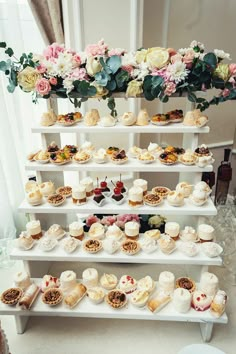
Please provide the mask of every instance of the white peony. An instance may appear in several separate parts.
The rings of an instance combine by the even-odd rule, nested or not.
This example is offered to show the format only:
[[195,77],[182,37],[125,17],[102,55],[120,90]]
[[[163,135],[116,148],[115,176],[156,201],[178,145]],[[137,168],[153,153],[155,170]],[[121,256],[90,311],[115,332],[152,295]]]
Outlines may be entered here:
[[134,52],[128,52],[130,53],[125,53],[121,58],[122,66],[137,66],[137,64],[135,54]]
[[226,59],[231,60],[230,55],[229,53],[224,52],[224,50],[214,49],[214,54],[220,59]]
[[138,66],[138,68],[134,69],[132,72],[132,78],[139,80],[144,80],[144,77],[149,74],[148,64],[144,62],[141,62]]
[[166,73],[170,81],[174,81],[175,83],[179,83],[182,81],[184,81],[187,76],[189,72],[190,71],[186,69],[186,65],[182,61],[178,61],[173,64],[170,64],[168,65]]

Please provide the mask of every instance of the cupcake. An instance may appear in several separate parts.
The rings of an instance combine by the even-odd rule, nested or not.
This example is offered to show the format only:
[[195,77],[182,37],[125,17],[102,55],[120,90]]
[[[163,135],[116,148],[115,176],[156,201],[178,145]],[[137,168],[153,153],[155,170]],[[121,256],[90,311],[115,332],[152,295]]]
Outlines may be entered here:
[[93,126],[97,125],[98,121],[100,120],[100,116],[98,110],[96,109],[91,109],[90,111],[86,112],[85,116],[84,117],[84,121],[85,125],[89,126]]
[[41,239],[42,235],[41,225],[39,220],[32,220],[26,224],[26,229],[28,234],[35,240]]
[[210,225],[206,224],[202,224],[198,226],[198,235],[201,243],[202,242],[209,242],[213,241],[214,237],[214,228]]
[[104,226],[100,223],[96,222],[92,224],[88,232],[88,236],[91,238],[95,239],[99,239],[99,240],[104,238],[105,236],[105,230]]
[[86,195],[86,187],[83,185],[81,184],[77,187],[72,188],[72,200],[74,204],[80,205],[85,204],[87,200]]
[[184,196],[183,194],[176,191],[170,191],[168,195],[167,194],[167,199],[168,203],[172,206],[178,207],[183,205],[184,203]]
[[212,298],[203,292],[204,291],[197,290],[193,292],[192,298],[192,302],[191,304],[193,308],[197,311],[205,311],[210,308],[211,302],[212,302]]
[[176,191],[183,194],[185,199],[186,198],[189,197],[192,191],[193,187],[192,185],[186,182],[181,182],[179,183],[178,183],[176,187]]
[[98,284],[98,273],[96,269],[94,268],[89,268],[85,270],[84,270],[82,274],[82,278],[83,284],[87,287],[85,288],[89,288],[96,287]]
[[205,272],[201,274],[199,287],[201,291],[202,291],[208,295],[209,296],[214,296],[216,293],[218,289],[219,285],[219,281],[217,276],[212,273],[208,272]]
[[43,196],[39,189],[36,189],[30,192],[26,195],[26,199],[28,202],[30,204],[34,206],[42,204],[43,200]]
[[143,205],[143,189],[139,187],[132,187],[129,189],[128,196],[128,202],[129,206],[134,207],[139,207]]
[[178,223],[174,222],[167,222],[165,225],[165,233],[170,236],[174,241],[175,239],[175,241],[179,239],[180,225]]
[[198,237],[197,233],[195,229],[189,226],[185,226],[184,230],[181,231],[180,236],[181,240],[185,242],[194,242],[198,241]]
[[144,126],[149,124],[149,122],[150,118],[146,109],[141,109],[138,114],[136,124],[139,126]]
[[118,282],[118,281],[117,277],[113,274],[108,274],[104,273],[100,279],[100,282],[101,286],[107,290],[110,290],[115,288]]
[[187,290],[182,288],[178,288],[174,290],[173,297],[173,306],[176,311],[180,313],[185,313],[189,311],[191,307],[191,297],[192,299],[190,292]]
[[162,271],[159,276],[159,280],[158,285],[160,289],[169,294],[170,294],[174,291],[175,285],[175,278],[174,274],[168,271]]
[[171,253],[176,249],[176,245],[174,240],[169,236],[167,235],[163,235],[159,240],[159,246],[162,252],[166,254],[170,254]]
[[137,281],[132,277],[128,275],[123,275],[120,279],[118,287],[119,287],[119,289],[123,291],[127,294],[129,294],[133,292],[137,289]]
[[70,236],[75,238],[81,241],[83,240],[84,236],[84,232],[83,223],[75,221],[76,222],[71,223],[69,226],[69,232]]
[[148,186],[148,184],[146,180],[142,179],[137,179],[133,181],[133,185],[134,187],[138,187],[142,189],[143,191],[143,196],[147,194]]
[[137,240],[139,237],[139,230],[140,226],[139,223],[138,223],[134,221],[130,221],[125,224],[125,230],[124,230],[126,238],[134,240]]
[[60,289],[61,287],[62,291],[67,292],[71,291],[75,287],[77,283],[76,278],[76,273],[72,271],[68,270],[63,272],[62,272],[60,276]]
[[135,113],[129,112],[125,112],[120,118],[120,120],[121,124],[126,126],[130,126],[136,123],[136,118],[134,114]]
[[116,120],[113,116],[109,115],[102,117],[100,121],[100,125],[104,127],[111,127],[115,125],[116,124]]
[[50,182],[46,182],[39,184],[39,187],[40,191],[44,197],[48,197],[50,194],[54,194],[55,192],[55,187],[53,182],[49,181]]
[[35,242],[35,241],[32,236],[28,233],[24,231],[22,231],[18,239],[18,247],[24,250],[28,250],[32,248]]
[[106,238],[111,239],[117,240],[117,241],[121,240],[124,235],[124,233],[122,231],[117,225],[113,224],[114,225],[108,226],[106,233]]
[[89,197],[93,195],[94,188],[93,181],[91,177],[86,177],[80,181],[80,185],[84,186],[86,190],[86,197]]

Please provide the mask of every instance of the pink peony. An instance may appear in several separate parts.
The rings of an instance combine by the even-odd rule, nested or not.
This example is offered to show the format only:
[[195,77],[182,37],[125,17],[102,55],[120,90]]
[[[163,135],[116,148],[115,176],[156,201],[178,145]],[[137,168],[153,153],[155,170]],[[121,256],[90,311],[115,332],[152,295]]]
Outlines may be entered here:
[[231,77],[232,76],[236,74],[236,64],[234,63],[230,64],[229,65],[229,69]]
[[37,66],[36,69],[40,74],[41,74],[45,73],[47,69],[45,65],[43,64],[41,64]]
[[63,45],[60,45],[56,43],[54,43],[50,45],[43,51],[43,56],[48,60],[54,58],[58,58],[58,54],[65,51],[65,49]]
[[168,82],[166,85],[166,87],[164,93],[165,95],[170,96],[175,92],[176,92],[176,84],[173,82]]
[[103,217],[103,219],[101,221],[102,224],[107,226],[111,226],[112,225],[116,222],[117,218],[114,214],[113,216],[107,216]]
[[172,48],[168,48],[167,50],[169,54],[170,58],[171,57],[177,54],[176,50]]
[[81,57],[77,54],[75,54],[72,59],[73,65],[73,67],[77,67],[81,65]]
[[125,50],[121,48],[112,48],[112,49],[108,51],[108,57],[110,57],[116,55],[116,56],[120,56],[125,53]]
[[89,215],[86,220],[86,225],[87,227],[91,227],[91,225],[97,222],[101,223],[100,222],[100,220],[97,216],[93,215]]
[[73,70],[73,72],[68,76],[71,78],[75,80],[88,80],[88,77],[87,72],[85,68],[77,68]]
[[151,75],[155,76],[159,76],[163,78],[165,81],[168,80],[166,68],[161,68],[163,69],[153,69],[151,73]]
[[44,78],[39,79],[36,83],[36,87],[35,87],[37,92],[42,96],[46,95],[50,92],[51,88],[51,86],[48,80]]
[[57,79],[55,77],[51,77],[49,80],[49,83],[52,85],[57,85]]
[[138,215],[134,214],[121,214],[123,215],[118,215],[117,218],[116,225],[121,228],[124,229],[126,223],[130,221],[135,221],[139,223],[140,223],[140,219]]
[[86,54],[89,56],[105,55],[106,52],[108,48],[107,44],[105,44],[103,39],[96,44],[92,44],[88,45],[85,49]]
[[181,54],[178,53],[172,56],[171,57],[171,63],[173,64],[178,61],[182,61],[183,58]]

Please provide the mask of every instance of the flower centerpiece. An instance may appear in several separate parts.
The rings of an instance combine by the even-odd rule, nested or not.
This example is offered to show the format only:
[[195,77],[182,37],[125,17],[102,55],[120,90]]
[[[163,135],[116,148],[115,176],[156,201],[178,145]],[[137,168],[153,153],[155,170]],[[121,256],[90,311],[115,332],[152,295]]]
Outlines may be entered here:
[[[76,107],[80,107],[81,103],[91,97],[95,97],[99,99],[108,99],[108,106],[111,110],[111,115],[116,116],[114,93],[123,92],[129,97],[136,97],[142,95],[148,100],[159,99],[163,102],[167,102],[172,95],[180,96],[186,94],[189,100],[196,103],[198,108],[202,111],[206,109],[211,105],[218,104],[225,101],[236,99],[236,64],[223,63],[223,59],[230,60],[230,55],[222,50],[215,49],[211,52],[206,52],[203,44],[194,40],[188,48],[179,49],[155,47],[147,49],[142,48],[134,52],[128,52],[124,49],[118,48],[110,48],[102,39],[96,44],[87,45],[85,51],[77,52],[56,43],[49,45],[42,54],[24,53],[17,59],[12,48],[8,47],[5,42],[0,42],[0,47],[9,58],[0,62],[0,70],[4,72],[8,79],[8,91],[12,93],[18,85],[25,92],[32,93],[33,102],[37,101],[38,97],[48,98],[53,95],[70,99]],[[219,94],[208,99],[203,97],[197,97],[196,91],[205,91],[212,88],[219,89]]]

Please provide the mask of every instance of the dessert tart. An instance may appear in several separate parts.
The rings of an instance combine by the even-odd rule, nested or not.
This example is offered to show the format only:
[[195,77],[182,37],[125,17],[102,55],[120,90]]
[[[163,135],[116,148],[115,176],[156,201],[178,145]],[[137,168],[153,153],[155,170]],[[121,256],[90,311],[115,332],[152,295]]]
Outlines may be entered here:
[[169,152],[165,152],[159,155],[159,161],[163,164],[168,165],[172,165],[178,162],[178,158],[177,154]]
[[93,287],[87,290],[87,295],[90,301],[94,303],[94,304],[98,304],[104,301],[105,294],[104,290],[100,287]]
[[162,290],[158,290],[152,297],[152,298],[148,300],[147,305],[148,309],[152,312],[155,313],[159,311],[168,304],[171,300],[171,296]]
[[117,277],[113,274],[108,274],[104,273],[100,279],[100,282],[101,286],[107,290],[109,290],[114,289],[117,285],[118,281]]
[[52,141],[47,148],[47,150],[49,153],[54,152],[56,152],[60,150],[58,146],[55,141]]
[[151,163],[155,161],[155,159],[154,155],[153,155],[148,151],[144,151],[139,155],[138,156],[138,161],[144,164],[146,164]]
[[57,278],[50,275],[44,275],[42,281],[40,288],[43,293],[48,290],[54,288],[58,288],[60,285],[60,280]]
[[183,111],[178,109],[177,109],[170,111],[165,114],[168,115],[171,123],[173,123],[182,122],[183,120]]
[[114,153],[118,152],[121,150],[117,147],[111,146],[112,147],[108,147],[108,150],[107,148],[106,153],[110,156]]
[[58,115],[57,118],[57,123],[64,126],[70,126],[75,124],[81,120],[82,118],[82,114],[79,112],[72,112],[62,115]]
[[170,123],[170,120],[169,115],[165,114],[156,114],[155,116],[154,114],[151,120],[151,123],[155,125],[166,125]]
[[41,150],[37,153],[36,153],[33,159],[35,160],[33,161],[36,161],[42,164],[48,163],[50,158],[50,153],[49,155],[48,151],[44,150],[46,151]]
[[144,126],[149,124],[149,122],[150,118],[148,113],[146,109],[141,109],[138,114],[137,118],[136,125],[140,126]]
[[112,127],[116,124],[116,120],[113,116],[109,115],[102,117],[99,123],[100,126],[105,127]]
[[127,298],[124,292],[120,290],[114,289],[116,290],[112,290],[107,294],[105,299],[108,305],[115,309],[117,309],[121,308],[125,306],[127,302]]
[[119,283],[118,288],[123,291],[127,294],[129,294],[133,292],[137,289],[137,282],[134,278],[129,275],[123,275],[120,279]]
[[73,161],[75,161],[77,163],[81,164],[86,163],[91,159],[91,155],[85,151],[80,151],[73,156]]
[[94,268],[88,268],[84,270],[82,274],[83,284],[85,285],[87,289],[92,287],[96,287],[98,284],[98,271]]
[[23,294],[23,292],[21,288],[10,288],[6,290],[1,294],[1,300],[4,304],[9,305],[16,305],[19,301]]
[[56,194],[49,195],[47,199],[47,202],[51,205],[56,207],[61,205],[65,202],[66,198],[66,197],[60,194],[56,193]]
[[208,156],[212,156],[212,153],[210,152],[208,147],[204,144],[203,144],[200,146],[196,149],[195,148],[195,152],[194,152],[197,157]]
[[163,253],[168,254],[172,253],[176,248],[176,244],[174,240],[168,235],[163,234],[165,235],[160,236],[162,237],[158,240],[159,246],[160,248]]
[[170,191],[170,189],[162,186],[159,186],[152,188],[152,193],[160,196],[163,198],[166,198],[168,195]]
[[66,197],[67,198],[71,196],[72,194],[72,187],[68,186],[62,186],[58,188],[57,187],[56,193]]
[[37,297],[39,293],[40,289],[36,284],[32,283],[26,290],[23,295],[19,302],[19,306],[24,310],[29,310]]
[[163,200],[163,198],[157,194],[149,193],[145,195],[143,199],[144,200],[144,204],[151,206],[158,206]]
[[195,290],[192,296],[192,301],[191,306],[197,311],[205,311],[210,308],[212,302],[212,298],[213,297],[209,296],[202,291]]
[[196,284],[195,283],[191,278],[185,277],[181,277],[176,280],[176,288],[182,288],[187,290],[191,293],[193,293],[194,292],[196,288]]
[[39,248],[43,251],[47,252],[50,251],[57,246],[58,242],[56,239],[49,237],[48,237],[44,236],[46,237],[41,238],[39,242]]
[[173,153],[177,155],[181,155],[185,153],[185,150],[183,148],[175,147],[174,147],[170,145],[168,145],[164,150],[165,153]]
[[96,239],[90,239],[86,241],[85,241],[83,245],[84,250],[87,252],[91,253],[95,253],[99,252],[102,248],[102,242]]
[[107,162],[107,154],[105,149],[101,148],[99,149],[93,154],[93,158],[96,163],[101,164]]
[[138,242],[134,240],[127,240],[123,242],[122,241],[121,247],[121,251],[126,254],[129,255],[133,255],[137,254],[140,250],[140,246]]
[[65,238],[62,243],[62,246],[65,252],[69,254],[74,252],[79,245],[80,245],[80,241],[77,239],[73,237],[67,238]]
[[149,296],[150,295],[148,291],[144,290],[136,290],[132,295],[130,299],[131,303],[135,306],[140,308],[145,306],[148,300]]
[[201,249],[205,255],[206,255],[211,258],[219,256],[223,251],[223,248],[218,244],[214,242],[205,242],[201,244]]
[[56,165],[62,165],[71,162],[71,156],[69,152],[64,152],[63,150],[59,150],[59,151],[51,153],[50,154],[50,162]]
[[64,303],[71,309],[75,307],[83,298],[86,295],[87,289],[83,284],[79,283],[75,285],[75,286],[69,293],[69,294],[64,297]]
[[71,156],[75,155],[78,151],[78,146],[74,145],[65,145],[63,149],[62,149],[67,155],[67,153]]
[[42,301],[46,304],[50,306],[55,306],[62,302],[63,298],[63,295],[61,290],[57,288],[51,288],[47,290],[46,290],[42,296]]
[[54,194],[55,192],[55,187],[53,182],[49,181],[47,182],[46,182],[39,184],[39,189],[42,194],[44,197],[48,197],[50,194]]
[[115,164],[123,164],[127,162],[128,161],[128,157],[126,155],[125,150],[119,150],[118,152],[114,152],[111,156],[111,162]]
[[175,289],[173,295],[173,305],[175,310],[180,313],[185,313],[189,311],[191,307],[191,294],[188,290],[181,288],[177,288],[179,289]]
[[227,294],[222,290],[218,290],[215,296],[214,297],[210,307],[210,311],[213,316],[217,318],[221,317],[225,310],[226,305],[227,301]]
[[190,152],[192,151],[187,151],[187,152],[180,156],[179,159],[180,162],[185,165],[193,165],[197,162],[197,158],[194,153]]

